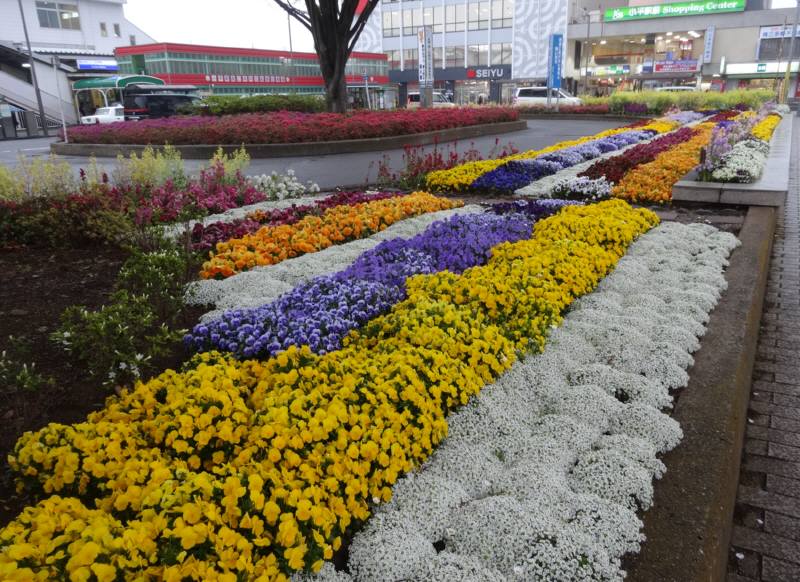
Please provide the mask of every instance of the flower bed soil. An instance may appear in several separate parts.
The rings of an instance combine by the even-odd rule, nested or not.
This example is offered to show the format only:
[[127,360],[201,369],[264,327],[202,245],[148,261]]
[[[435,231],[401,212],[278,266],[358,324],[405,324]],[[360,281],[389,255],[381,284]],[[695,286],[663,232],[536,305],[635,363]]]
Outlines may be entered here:
[[[17,515],[31,501],[17,494],[5,459],[22,432],[38,429],[50,422],[72,423],[81,421],[90,412],[101,408],[108,393],[98,380],[88,378],[78,363],[48,338],[58,326],[61,314],[68,306],[79,304],[95,309],[103,304],[112,292],[116,276],[127,255],[124,251],[110,247],[99,246],[89,249],[48,249],[22,248],[0,251],[0,271],[4,273],[4,280],[0,290],[0,352],[10,348],[9,335],[30,341],[30,351],[25,363],[35,362],[39,372],[54,379],[54,385],[0,402],[0,528]],[[179,343],[171,355],[156,363],[155,370],[178,366],[188,356]],[[190,312],[186,319],[196,319],[195,312]],[[186,327],[195,322],[187,321]]]

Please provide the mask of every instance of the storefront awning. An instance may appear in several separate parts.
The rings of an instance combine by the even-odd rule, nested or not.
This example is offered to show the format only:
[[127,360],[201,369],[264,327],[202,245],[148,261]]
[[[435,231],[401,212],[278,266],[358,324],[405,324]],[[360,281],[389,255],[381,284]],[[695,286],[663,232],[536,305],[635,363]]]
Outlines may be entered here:
[[129,75],[125,76],[114,76],[77,80],[73,86],[73,90],[90,89],[105,89],[122,88],[134,83],[147,84],[164,85],[164,81],[155,77],[144,75]]

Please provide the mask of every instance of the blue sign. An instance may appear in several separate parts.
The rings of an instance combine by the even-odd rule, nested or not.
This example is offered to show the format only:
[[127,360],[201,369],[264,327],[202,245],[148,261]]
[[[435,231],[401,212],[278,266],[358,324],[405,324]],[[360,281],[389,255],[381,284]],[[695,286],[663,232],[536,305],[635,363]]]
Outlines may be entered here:
[[548,72],[548,85],[550,88],[559,89],[561,86],[562,68],[563,52],[563,34],[552,34],[550,37],[548,61],[549,61]]
[[77,68],[80,70],[105,71],[118,71],[119,68],[116,60],[110,59],[77,59]]

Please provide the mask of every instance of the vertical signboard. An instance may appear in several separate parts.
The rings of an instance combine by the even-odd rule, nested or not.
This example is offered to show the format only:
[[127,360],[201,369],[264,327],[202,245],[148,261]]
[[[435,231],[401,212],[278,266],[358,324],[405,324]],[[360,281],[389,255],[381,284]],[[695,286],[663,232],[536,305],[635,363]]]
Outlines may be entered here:
[[704,43],[704,48],[701,60],[701,64],[707,64],[712,62],[713,48],[715,29],[715,25],[711,25],[706,28]]
[[420,88],[433,86],[433,34],[431,26],[426,26],[418,29],[418,79],[420,84]]
[[563,34],[556,33],[550,36],[548,59],[548,85],[550,88],[559,89],[561,86],[562,68],[563,52]]

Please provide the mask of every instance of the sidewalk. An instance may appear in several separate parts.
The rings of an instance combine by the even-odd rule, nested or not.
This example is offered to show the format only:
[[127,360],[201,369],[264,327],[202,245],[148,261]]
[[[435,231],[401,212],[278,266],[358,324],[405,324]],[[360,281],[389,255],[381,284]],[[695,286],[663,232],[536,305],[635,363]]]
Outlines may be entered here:
[[792,140],[793,145],[788,198],[782,215],[778,217],[756,359],[748,418],[728,565],[728,582],[794,582],[800,580],[800,202],[800,128],[795,124]]

